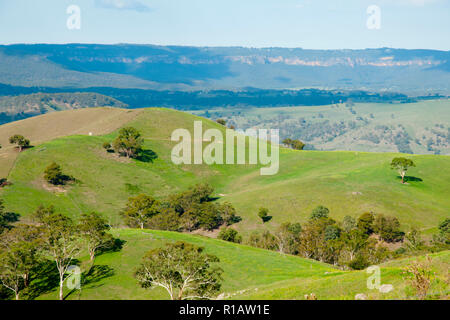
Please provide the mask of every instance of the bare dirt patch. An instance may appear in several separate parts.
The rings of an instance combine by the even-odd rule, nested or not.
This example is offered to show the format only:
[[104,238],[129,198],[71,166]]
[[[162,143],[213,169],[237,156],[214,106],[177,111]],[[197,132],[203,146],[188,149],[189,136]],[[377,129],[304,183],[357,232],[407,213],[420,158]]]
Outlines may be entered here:
[[43,179],[37,179],[39,180],[32,181],[32,184],[38,188],[43,189],[49,192],[54,193],[64,193],[64,194],[68,192],[71,186],[71,184],[62,185],[58,186],[52,185],[47,182]]
[[220,231],[219,229],[214,229],[216,230],[211,231],[200,229],[193,231],[189,233],[189,234],[205,236],[206,237],[213,238],[217,238],[218,235]]
[[115,152],[107,152],[106,150],[102,149],[98,149],[94,152],[102,158],[110,160],[113,160],[122,163],[130,163],[132,162],[130,158],[124,157]]

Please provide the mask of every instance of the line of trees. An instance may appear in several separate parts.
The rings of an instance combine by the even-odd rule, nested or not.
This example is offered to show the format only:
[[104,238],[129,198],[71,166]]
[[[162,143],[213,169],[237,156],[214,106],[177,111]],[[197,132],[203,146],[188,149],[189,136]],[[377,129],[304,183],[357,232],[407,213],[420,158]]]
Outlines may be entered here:
[[[439,234],[435,235],[430,244],[426,244],[418,230],[414,229],[405,234],[401,229],[398,218],[369,212],[363,214],[356,219],[348,215],[340,222],[329,217],[329,209],[323,206],[319,206],[313,209],[307,222],[302,225],[298,223],[283,223],[273,232],[266,230],[253,231],[244,242],[249,245],[270,250],[279,251],[280,253],[297,255],[346,268],[361,270],[371,265],[382,262],[390,258],[408,254],[421,253],[448,249],[450,244],[450,219],[444,220],[439,226]],[[219,234],[220,239],[233,242],[242,242],[242,237],[234,230],[229,228],[222,230]],[[393,252],[388,249],[388,243],[401,243],[401,247]]]

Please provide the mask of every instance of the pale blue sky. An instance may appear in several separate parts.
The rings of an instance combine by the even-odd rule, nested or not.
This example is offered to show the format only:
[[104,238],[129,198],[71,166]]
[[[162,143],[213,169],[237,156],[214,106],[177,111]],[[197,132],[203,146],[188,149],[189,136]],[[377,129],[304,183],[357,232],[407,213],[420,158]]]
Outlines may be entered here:
[[[418,48],[450,50],[450,0],[38,0],[0,0],[0,43],[138,43],[170,45],[271,47],[299,47],[312,49],[369,48],[379,47]],[[67,15],[66,10],[73,3],[81,8],[81,30],[68,30],[66,26]],[[381,30],[370,30],[366,27],[367,15],[366,10],[369,5],[378,5],[381,10]]]

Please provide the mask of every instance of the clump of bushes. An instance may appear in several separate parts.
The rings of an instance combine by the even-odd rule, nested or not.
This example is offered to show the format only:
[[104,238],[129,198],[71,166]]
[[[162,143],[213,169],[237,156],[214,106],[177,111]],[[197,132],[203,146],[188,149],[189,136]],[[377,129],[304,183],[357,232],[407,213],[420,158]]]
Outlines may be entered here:
[[198,229],[204,229],[210,231],[218,228],[221,226],[229,226],[240,221],[240,217],[237,217],[235,208],[228,202],[222,203],[216,203],[211,196],[214,190],[209,184],[199,184],[184,192],[174,194],[159,202],[149,196],[143,195],[129,199],[127,206],[122,213],[127,224],[132,227],[140,226],[141,228],[148,227],[155,229],[177,231],[186,231],[191,232]]
[[218,238],[222,240],[231,242],[236,243],[241,243],[242,241],[242,236],[235,230],[231,228],[225,228],[227,227],[223,228],[222,228],[218,235]]
[[298,140],[289,139],[291,138],[287,138],[283,140],[283,144],[295,150],[303,150],[305,146],[305,144],[301,141],[297,139]]
[[226,120],[224,119],[217,119],[216,122],[221,125],[226,126]]
[[266,230],[262,231],[255,231],[251,233],[247,241],[248,245],[264,249],[277,251],[278,247],[277,240],[273,234]]

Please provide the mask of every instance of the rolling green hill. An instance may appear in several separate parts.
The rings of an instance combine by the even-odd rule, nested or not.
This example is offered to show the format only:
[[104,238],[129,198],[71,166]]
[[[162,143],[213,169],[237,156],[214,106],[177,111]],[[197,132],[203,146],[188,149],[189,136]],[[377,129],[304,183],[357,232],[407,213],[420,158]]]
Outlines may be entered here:
[[[449,156],[421,155],[409,155],[418,166],[407,173],[413,177],[406,186],[401,184],[396,172],[389,168],[390,160],[400,154],[386,153],[300,151],[281,149],[279,174],[272,176],[260,176],[259,166],[241,165],[191,165],[175,166],[170,159],[171,148],[175,143],[170,141],[171,132],[177,128],[193,129],[193,120],[200,118],[181,112],[165,109],[146,109],[135,111],[99,108],[60,112],[0,126],[1,143],[4,147],[0,152],[0,163],[3,176],[10,172],[8,178],[14,184],[0,191],[0,197],[4,199],[8,210],[19,213],[25,218],[41,204],[54,204],[56,208],[74,217],[83,212],[95,210],[105,215],[115,227],[123,224],[118,214],[124,206],[128,197],[141,193],[147,193],[159,198],[175,192],[182,191],[199,182],[210,182],[215,188],[220,201],[230,201],[243,219],[235,228],[246,234],[263,226],[256,214],[260,207],[267,207],[274,218],[264,226],[272,230],[283,222],[304,222],[314,207],[321,204],[331,209],[331,217],[340,219],[347,215],[356,217],[367,211],[397,216],[406,231],[413,226],[428,230],[435,228],[440,221],[449,216],[450,200],[448,196],[450,160]],[[102,150],[102,142],[111,141],[117,133],[117,129],[126,124],[138,128],[146,139],[145,148],[156,153],[157,158],[151,161],[144,161],[118,159]],[[51,188],[43,180],[43,170],[53,161],[61,164],[65,173],[73,176],[78,180],[76,184],[62,188]],[[18,132],[30,138],[35,147],[22,152],[14,162],[17,152],[6,143],[7,137]],[[225,129],[216,123],[204,120],[204,128]]]
[[[113,234],[126,242],[121,251],[102,254],[96,260],[95,272],[84,280],[81,291],[68,292],[67,299],[169,299],[167,293],[161,288],[147,290],[140,288],[132,275],[138,266],[144,253],[153,248],[159,247],[168,242],[183,241],[204,247],[206,252],[218,256],[220,260],[220,267],[224,270],[221,297],[225,299],[304,299],[305,294],[315,293],[319,299],[353,299],[357,293],[364,293],[371,299],[404,299],[406,295],[406,285],[402,278],[402,269],[411,259],[393,261],[381,266],[381,274],[382,284],[394,284],[394,290],[386,295],[370,289],[366,285],[368,274],[364,271],[342,271],[316,261],[282,254],[274,252],[203,237],[171,232],[127,229],[114,229]],[[445,278],[450,256],[448,251],[432,255],[434,269],[436,276],[430,293],[441,294],[445,293]],[[55,287],[40,295],[39,299],[55,299],[57,295]]]
[[67,111],[56,112],[19,121],[13,123],[5,124],[0,126],[0,145],[2,145],[2,149],[0,149],[0,177],[6,177],[11,169],[18,154],[17,150],[8,142],[9,137],[15,134],[20,134],[26,136],[34,145],[38,145],[56,138],[70,135],[81,134],[87,135],[91,132],[94,134],[105,134],[115,130],[127,122],[133,119],[141,111],[137,110],[127,110],[115,108],[94,108],[90,109],[82,109],[74,111],[69,110]]
[[[242,221],[234,226],[246,237],[252,230],[266,228],[273,230],[283,222],[305,222],[313,208],[320,204],[330,208],[332,218],[340,220],[346,215],[356,217],[367,211],[397,216],[405,231],[414,226],[431,233],[443,219],[449,217],[450,200],[448,194],[450,175],[450,157],[434,155],[408,155],[418,166],[410,171],[408,184],[402,185],[396,172],[390,170],[389,163],[398,153],[383,153],[280,150],[280,172],[275,176],[261,176],[257,165],[174,165],[169,156],[175,143],[170,140],[172,130],[179,128],[193,129],[193,120],[203,120],[203,127],[224,130],[223,125],[179,111],[158,108],[134,110],[110,108],[95,108],[57,112],[0,126],[0,168],[13,184],[0,190],[0,198],[4,199],[7,210],[18,213],[25,222],[40,204],[55,205],[57,210],[76,218],[83,212],[97,211],[103,214],[114,227],[112,234],[125,242],[122,250],[98,255],[94,272],[84,280],[83,290],[70,293],[68,299],[167,299],[166,293],[162,289],[148,290],[140,289],[132,275],[144,253],[169,241],[184,241],[205,247],[207,252],[217,255],[224,270],[222,297],[228,299],[303,299],[305,294],[314,293],[321,299],[353,299],[355,294],[362,293],[373,299],[403,299],[409,294],[401,270],[411,259],[392,261],[381,266],[382,283],[394,285],[395,290],[386,295],[366,288],[367,275],[364,271],[342,271],[319,262],[190,234],[146,230],[124,229],[119,213],[129,197],[141,193],[147,193],[159,198],[184,190],[199,182],[211,182],[220,201],[231,201]],[[144,149],[155,153],[156,157],[138,160],[119,158],[105,151],[101,145],[117,136],[118,129],[126,125],[136,127],[145,139]],[[448,251],[432,255],[437,280],[433,283],[432,292],[445,295],[449,256]],[[59,163],[65,173],[76,178],[76,183],[61,187],[51,187],[43,179],[44,169],[53,161]],[[18,132],[31,139],[34,147],[19,153],[7,141],[7,137]],[[35,299],[56,299],[56,288],[48,287],[46,291],[33,292]],[[273,220],[263,225],[256,214],[260,207],[268,207]]]

